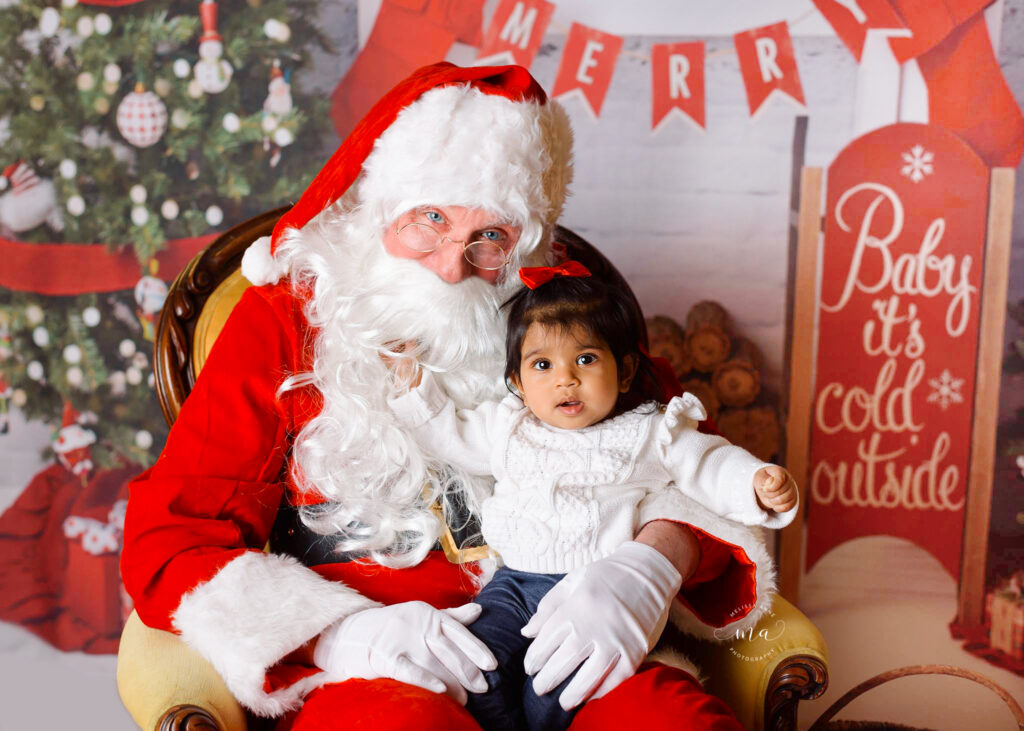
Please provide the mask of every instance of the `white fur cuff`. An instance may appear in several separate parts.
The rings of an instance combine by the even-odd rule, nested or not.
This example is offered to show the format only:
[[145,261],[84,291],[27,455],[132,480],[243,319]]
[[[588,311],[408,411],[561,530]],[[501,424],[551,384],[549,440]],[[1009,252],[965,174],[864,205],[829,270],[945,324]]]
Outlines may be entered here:
[[326,672],[310,676],[293,685],[268,693],[263,689],[267,669],[337,620],[358,611],[380,605],[340,583],[328,581],[290,557],[252,551],[242,554],[227,564],[209,581],[201,584],[184,596],[173,618],[173,624],[185,642],[212,663],[238,701],[260,716],[278,716],[300,705],[304,695],[328,680]]
[[270,236],[264,236],[253,242],[246,250],[243,256],[241,267],[242,275],[254,285],[259,286],[275,283],[287,274],[287,268],[276,260],[271,252],[271,240]]

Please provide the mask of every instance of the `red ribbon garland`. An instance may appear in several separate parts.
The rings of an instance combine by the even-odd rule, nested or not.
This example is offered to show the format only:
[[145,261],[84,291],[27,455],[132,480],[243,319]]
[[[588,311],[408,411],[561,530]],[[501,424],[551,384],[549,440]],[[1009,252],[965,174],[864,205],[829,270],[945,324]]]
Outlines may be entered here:
[[[101,244],[36,244],[0,239],[0,288],[53,296],[67,296],[98,292],[108,292],[133,289],[143,273],[131,246],[123,246],[112,252]],[[173,280],[191,259],[220,234],[213,233],[201,236],[168,241],[165,249],[156,254],[159,276],[166,281]]]
[[519,276],[524,285],[533,290],[549,282],[557,276],[572,277],[589,277],[592,273],[581,263],[574,260],[569,260],[560,265],[552,267],[524,267],[519,270]]

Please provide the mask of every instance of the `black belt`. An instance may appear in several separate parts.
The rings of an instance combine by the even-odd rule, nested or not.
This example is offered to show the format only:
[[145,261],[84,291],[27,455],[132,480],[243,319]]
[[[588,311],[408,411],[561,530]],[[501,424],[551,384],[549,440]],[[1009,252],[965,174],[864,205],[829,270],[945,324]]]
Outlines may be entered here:
[[[366,555],[334,550],[338,538],[315,533],[301,520],[299,507],[289,504],[286,493],[278,510],[270,535],[270,550],[274,553],[291,555],[308,567],[326,564],[350,562]],[[456,544],[461,547],[481,545],[480,525],[461,499],[450,501],[449,522],[456,525],[450,529]],[[439,540],[434,546],[434,550],[442,550]]]

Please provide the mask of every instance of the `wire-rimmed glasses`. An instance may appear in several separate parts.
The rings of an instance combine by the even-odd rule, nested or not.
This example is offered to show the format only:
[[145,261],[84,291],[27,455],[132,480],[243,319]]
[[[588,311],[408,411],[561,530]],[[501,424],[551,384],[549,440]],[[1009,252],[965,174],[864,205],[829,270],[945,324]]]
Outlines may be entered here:
[[404,247],[419,253],[428,253],[437,249],[445,239],[462,246],[465,259],[476,268],[491,271],[499,270],[506,266],[510,255],[496,241],[476,240],[471,242],[457,241],[449,238],[429,225],[417,222],[404,224],[397,232],[397,238]]

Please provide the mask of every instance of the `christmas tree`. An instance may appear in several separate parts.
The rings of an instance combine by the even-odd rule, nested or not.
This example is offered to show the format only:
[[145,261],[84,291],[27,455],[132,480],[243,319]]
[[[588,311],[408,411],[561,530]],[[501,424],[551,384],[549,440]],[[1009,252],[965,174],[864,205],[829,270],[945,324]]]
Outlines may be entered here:
[[[6,288],[0,287],[0,431],[5,430],[8,402],[57,429],[69,403],[97,437],[90,447],[96,470],[130,462],[145,467],[158,454],[167,433],[152,388],[151,344],[154,322],[175,271],[159,271],[158,253],[296,199],[322,163],[330,131],[327,102],[292,85],[293,77],[302,73],[314,48],[331,50],[317,27],[314,0],[95,0],[0,0],[0,259]],[[131,252],[139,268],[135,288],[112,290],[95,271],[57,272],[71,260],[61,255],[82,243],[113,257]],[[47,296],[47,273],[11,265],[30,244],[47,248],[47,266],[73,283],[61,285],[60,296]]]

